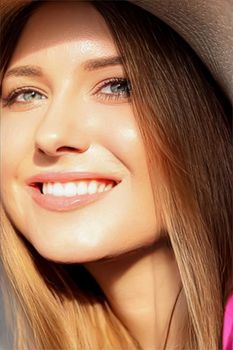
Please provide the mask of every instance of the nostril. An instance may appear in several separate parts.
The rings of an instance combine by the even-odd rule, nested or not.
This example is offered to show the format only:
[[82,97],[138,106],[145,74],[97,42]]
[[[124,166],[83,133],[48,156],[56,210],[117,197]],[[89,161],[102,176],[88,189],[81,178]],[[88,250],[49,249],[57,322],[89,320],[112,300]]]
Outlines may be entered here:
[[59,148],[58,147],[57,152],[66,151],[77,152],[77,149],[73,147],[68,146],[64,146]]

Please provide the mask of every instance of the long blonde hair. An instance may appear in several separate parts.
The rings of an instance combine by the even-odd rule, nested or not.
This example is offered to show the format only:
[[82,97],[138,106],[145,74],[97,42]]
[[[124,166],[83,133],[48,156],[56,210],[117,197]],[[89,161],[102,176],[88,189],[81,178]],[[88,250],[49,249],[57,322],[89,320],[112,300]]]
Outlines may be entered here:
[[[110,29],[117,48],[122,55],[124,68],[132,86],[132,107],[146,147],[156,210],[160,209],[166,231],[179,268],[187,310],[187,316],[182,326],[183,336],[177,342],[179,350],[219,350],[221,346],[223,311],[225,300],[232,289],[233,263],[232,207],[232,147],[230,134],[231,126],[231,105],[207,69],[184,40],[168,26],[149,13],[127,2],[111,2],[93,1],[93,5],[101,13]],[[18,349],[30,349],[32,344],[39,350],[45,349],[112,350],[140,349],[139,345],[127,329],[114,314],[99,286],[83,266],[57,263],[44,259],[13,225],[1,202],[1,219],[2,227],[0,240],[1,286],[5,302],[6,323],[11,327],[14,338],[14,347]],[[18,2],[13,6],[3,8],[2,16],[1,55],[1,76],[3,76],[23,27],[34,10],[45,2],[37,1]]]

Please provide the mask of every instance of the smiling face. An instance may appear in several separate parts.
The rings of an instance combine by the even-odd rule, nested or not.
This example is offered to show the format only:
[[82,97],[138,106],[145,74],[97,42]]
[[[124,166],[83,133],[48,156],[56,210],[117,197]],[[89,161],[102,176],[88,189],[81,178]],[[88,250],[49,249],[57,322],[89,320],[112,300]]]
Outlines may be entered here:
[[[155,241],[160,229],[155,219],[153,197],[146,160],[146,152],[133,114],[129,96],[129,87],[112,38],[103,18],[90,4],[81,2],[54,2],[42,6],[32,15],[25,27],[17,45],[3,80],[2,88],[1,137],[2,168],[1,193],[4,206],[9,216],[19,230],[37,250],[41,255],[51,260],[63,262],[87,262],[134,249],[151,243]],[[32,193],[33,189],[28,184],[28,179],[34,175],[55,172],[86,172],[102,174],[109,178],[114,177],[120,180],[119,184],[96,200],[81,206],[62,211],[47,208],[35,201]],[[38,193],[43,202],[42,194]]]

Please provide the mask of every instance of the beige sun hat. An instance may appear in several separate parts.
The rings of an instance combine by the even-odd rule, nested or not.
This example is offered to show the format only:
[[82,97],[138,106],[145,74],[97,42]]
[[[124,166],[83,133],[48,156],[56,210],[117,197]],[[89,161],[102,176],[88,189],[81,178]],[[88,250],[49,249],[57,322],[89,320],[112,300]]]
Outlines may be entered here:
[[166,23],[182,36],[186,41],[194,50],[206,65],[209,69],[215,79],[233,104],[233,0],[128,0],[133,3],[140,6],[155,15]]

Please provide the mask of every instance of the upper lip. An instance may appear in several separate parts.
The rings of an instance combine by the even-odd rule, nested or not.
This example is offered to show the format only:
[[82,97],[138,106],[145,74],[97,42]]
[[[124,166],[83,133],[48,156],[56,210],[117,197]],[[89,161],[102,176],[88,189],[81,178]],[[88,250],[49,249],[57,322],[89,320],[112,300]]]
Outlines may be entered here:
[[37,174],[27,179],[26,184],[31,185],[38,183],[58,182],[63,183],[77,180],[86,179],[91,179],[96,180],[101,179],[112,180],[117,184],[122,181],[114,175],[109,174],[105,174],[90,172],[50,172],[45,173]]

